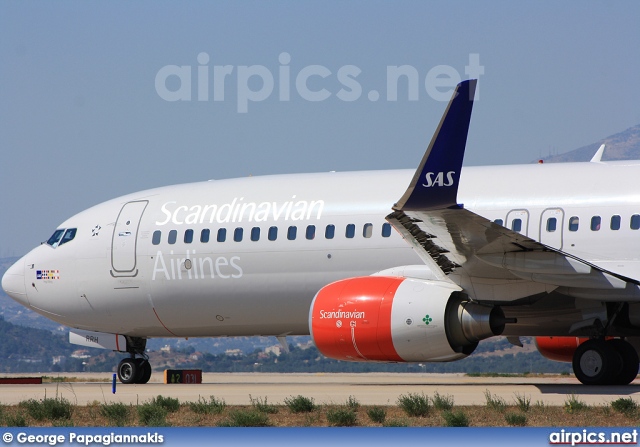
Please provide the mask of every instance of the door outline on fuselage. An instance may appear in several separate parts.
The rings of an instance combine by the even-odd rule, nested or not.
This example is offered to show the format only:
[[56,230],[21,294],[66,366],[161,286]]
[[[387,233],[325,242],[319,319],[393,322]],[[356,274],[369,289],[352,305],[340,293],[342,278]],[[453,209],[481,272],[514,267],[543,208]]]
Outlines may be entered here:
[[[547,208],[542,213],[540,218],[539,233],[539,242],[555,249],[561,250],[563,245],[564,214],[564,210],[561,208]],[[556,218],[557,220],[555,231],[548,231],[547,226],[547,220],[550,218]]]
[[134,277],[138,275],[137,264],[137,241],[140,224],[143,214],[149,202],[144,200],[142,201],[133,201],[125,203],[121,209],[116,220],[112,237],[111,252],[111,275],[114,277]]
[[529,212],[529,211],[525,209],[513,209],[508,212],[506,218],[505,227],[511,229],[515,231],[513,227],[513,221],[517,219],[521,219],[521,230],[516,232],[528,237]]

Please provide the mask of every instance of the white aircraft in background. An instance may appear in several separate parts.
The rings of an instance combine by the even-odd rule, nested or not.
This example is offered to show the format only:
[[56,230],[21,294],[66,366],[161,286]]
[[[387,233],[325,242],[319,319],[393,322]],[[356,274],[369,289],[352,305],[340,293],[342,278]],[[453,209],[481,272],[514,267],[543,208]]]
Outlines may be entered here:
[[63,222],[49,239],[16,262],[2,277],[2,289],[25,306],[70,328],[70,342],[130,353],[116,368],[123,383],[147,383],[152,371],[144,348],[149,337],[280,336],[309,334],[325,356],[350,361],[419,362],[453,361],[470,355],[482,339],[502,334],[516,345],[520,336],[535,336],[543,356],[572,362],[577,379],[586,384],[628,384],[638,375],[640,339],[640,194],[637,189],[640,162],[601,163],[601,149],[591,162],[461,168],[476,85],[474,80],[459,83],[417,171],[403,170],[263,176],[169,186],[123,196],[88,209]]

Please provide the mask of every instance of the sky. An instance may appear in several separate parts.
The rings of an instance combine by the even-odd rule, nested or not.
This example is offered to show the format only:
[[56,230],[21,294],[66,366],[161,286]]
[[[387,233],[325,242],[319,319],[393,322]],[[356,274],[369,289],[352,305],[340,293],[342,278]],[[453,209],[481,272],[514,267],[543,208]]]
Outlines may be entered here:
[[206,180],[281,173],[416,168],[437,125],[457,79],[479,78],[464,165],[526,164],[551,152],[565,152],[591,143],[640,123],[640,27],[640,3],[631,1],[541,2],[486,1],[295,1],[181,2],[176,1],[50,2],[28,1],[1,1],[0,7],[0,257],[20,256],[49,237],[62,221],[90,206],[127,193],[164,185]]

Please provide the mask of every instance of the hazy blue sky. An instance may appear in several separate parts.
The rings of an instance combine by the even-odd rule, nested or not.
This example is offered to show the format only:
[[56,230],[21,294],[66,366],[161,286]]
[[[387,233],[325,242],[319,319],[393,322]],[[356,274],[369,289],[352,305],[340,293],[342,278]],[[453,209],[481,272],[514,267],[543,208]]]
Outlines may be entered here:
[[[126,193],[157,186],[216,178],[279,173],[416,167],[446,105],[439,97],[449,89],[435,85],[434,75],[467,78],[465,68],[476,57],[484,72],[479,79],[479,95],[473,113],[465,165],[526,163],[552,150],[564,153],[640,123],[640,2],[478,2],[474,1],[314,2],[179,2],[175,1],[101,2],[68,1],[64,2],[0,2],[0,256],[21,255],[49,236],[60,222],[89,206]],[[408,66],[418,75],[417,92],[407,88],[407,78],[400,80],[397,101],[388,100],[387,67]],[[180,81],[167,66],[191,67],[191,89]],[[231,66],[223,88],[214,85],[216,67]],[[246,102],[247,113],[238,113],[251,90],[267,99]],[[198,65],[209,71],[208,94],[199,78]],[[168,101],[166,92],[187,96],[192,100]],[[318,95],[322,88],[329,96],[320,102],[304,99]],[[309,74],[304,91],[295,82]],[[269,94],[267,71],[273,78],[273,91]],[[161,81],[163,92],[156,89],[156,77]]]

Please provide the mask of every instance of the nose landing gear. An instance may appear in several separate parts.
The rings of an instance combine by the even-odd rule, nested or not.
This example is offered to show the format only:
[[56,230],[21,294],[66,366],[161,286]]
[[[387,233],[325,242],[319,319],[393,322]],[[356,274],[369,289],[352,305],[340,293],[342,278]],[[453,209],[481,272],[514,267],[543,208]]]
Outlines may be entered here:
[[150,380],[152,369],[148,359],[131,357],[132,358],[123,359],[119,364],[117,370],[118,377],[121,383],[126,384],[145,384]]

